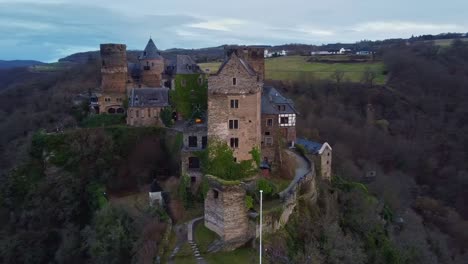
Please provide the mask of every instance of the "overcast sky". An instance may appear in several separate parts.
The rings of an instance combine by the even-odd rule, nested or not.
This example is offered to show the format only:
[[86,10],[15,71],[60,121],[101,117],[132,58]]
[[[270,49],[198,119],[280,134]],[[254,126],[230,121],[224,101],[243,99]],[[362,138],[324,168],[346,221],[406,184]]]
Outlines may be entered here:
[[73,53],[82,51],[97,50],[100,43],[125,43],[129,49],[142,49],[151,35],[159,49],[178,48],[195,48],[217,46],[224,44],[272,44],[297,43],[318,44],[336,42],[354,42],[365,39],[371,40],[448,32],[468,32],[468,0],[320,0],[290,0],[286,1],[266,0],[237,0],[225,1],[203,0],[115,0],[111,1],[99,0],[0,0],[0,59],[34,59],[49,62]]

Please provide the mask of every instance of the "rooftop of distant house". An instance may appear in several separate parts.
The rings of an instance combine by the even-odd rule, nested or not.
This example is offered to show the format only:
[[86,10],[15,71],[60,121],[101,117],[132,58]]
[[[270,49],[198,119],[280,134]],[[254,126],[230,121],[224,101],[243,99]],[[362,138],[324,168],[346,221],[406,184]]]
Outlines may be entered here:
[[175,60],[170,61],[168,67],[167,65],[167,70],[173,74],[192,74],[201,73],[203,72],[194,60],[188,55],[177,55]]
[[271,86],[264,86],[262,94],[261,102],[262,114],[297,114],[294,104],[292,100],[285,97],[275,88]]
[[129,107],[162,107],[169,106],[169,101],[168,97],[169,89],[167,88],[161,88],[133,88],[130,95],[129,102]]
[[306,149],[308,153],[313,154],[321,154],[325,148],[331,148],[329,144],[325,142],[326,143],[320,143],[316,142],[301,138],[299,138],[296,140],[296,144],[302,145]]

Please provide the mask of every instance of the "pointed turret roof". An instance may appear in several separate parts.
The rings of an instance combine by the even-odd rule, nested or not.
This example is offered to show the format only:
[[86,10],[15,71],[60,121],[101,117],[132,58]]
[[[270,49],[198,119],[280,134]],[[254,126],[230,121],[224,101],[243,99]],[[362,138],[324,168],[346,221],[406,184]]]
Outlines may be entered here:
[[150,38],[143,52],[140,57],[140,59],[160,59],[162,58],[155,44],[152,39],[153,38]]

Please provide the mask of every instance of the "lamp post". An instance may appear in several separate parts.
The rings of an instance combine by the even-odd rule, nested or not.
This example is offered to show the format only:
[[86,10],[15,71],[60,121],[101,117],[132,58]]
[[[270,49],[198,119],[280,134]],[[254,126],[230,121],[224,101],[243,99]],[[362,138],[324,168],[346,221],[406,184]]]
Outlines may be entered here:
[[260,240],[259,247],[259,258],[260,264],[262,263],[262,198],[263,190],[260,190],[260,227],[259,242]]

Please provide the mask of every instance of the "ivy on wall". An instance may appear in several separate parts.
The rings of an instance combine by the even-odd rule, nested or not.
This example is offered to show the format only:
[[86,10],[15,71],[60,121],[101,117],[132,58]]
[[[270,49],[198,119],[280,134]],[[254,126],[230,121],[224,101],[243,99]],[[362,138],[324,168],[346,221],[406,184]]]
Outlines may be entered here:
[[175,76],[175,88],[170,91],[170,97],[172,104],[178,113],[181,114],[184,119],[189,119],[195,117],[200,117],[200,112],[205,112],[207,108],[207,81],[206,77],[202,74],[180,74]]

